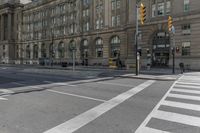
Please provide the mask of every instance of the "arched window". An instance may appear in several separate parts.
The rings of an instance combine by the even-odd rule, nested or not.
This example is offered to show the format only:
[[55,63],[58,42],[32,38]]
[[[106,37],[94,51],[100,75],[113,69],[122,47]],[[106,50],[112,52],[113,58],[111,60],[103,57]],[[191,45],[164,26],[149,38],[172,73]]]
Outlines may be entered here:
[[88,57],[88,40],[84,39],[86,40],[82,40],[81,43],[80,52],[81,50],[81,58],[84,59]]
[[117,36],[115,36],[111,38],[111,45],[110,43],[111,47],[110,45],[110,51],[111,53],[110,54],[112,58],[119,57],[120,55],[120,43],[121,41],[119,37]]
[[42,58],[46,58],[47,54],[46,45],[44,44],[42,44],[41,49],[41,56]]
[[69,44],[69,49],[70,51],[75,50],[76,50],[76,44],[74,40],[71,40]]
[[26,56],[29,60],[30,58],[30,45],[27,45],[26,48]]
[[34,45],[33,48],[33,58],[36,59],[38,58],[38,45]]
[[55,53],[54,48],[52,42],[49,46],[49,54],[50,58],[54,58],[55,57]]
[[102,38],[97,38],[95,42],[96,53],[96,57],[100,58],[103,57],[103,42]]
[[58,54],[59,58],[64,58],[64,43],[62,42],[61,41],[58,45]]

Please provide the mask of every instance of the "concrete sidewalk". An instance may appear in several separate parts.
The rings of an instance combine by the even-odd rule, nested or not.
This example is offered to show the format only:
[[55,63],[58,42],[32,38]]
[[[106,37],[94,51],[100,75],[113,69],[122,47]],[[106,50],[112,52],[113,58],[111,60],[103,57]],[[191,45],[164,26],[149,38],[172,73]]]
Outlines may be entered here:
[[181,74],[177,75],[149,75],[141,74],[137,75],[133,74],[124,74],[126,75],[122,75],[118,77],[128,78],[139,79],[149,80],[153,80],[168,81],[174,81],[178,79],[180,76],[181,78]]

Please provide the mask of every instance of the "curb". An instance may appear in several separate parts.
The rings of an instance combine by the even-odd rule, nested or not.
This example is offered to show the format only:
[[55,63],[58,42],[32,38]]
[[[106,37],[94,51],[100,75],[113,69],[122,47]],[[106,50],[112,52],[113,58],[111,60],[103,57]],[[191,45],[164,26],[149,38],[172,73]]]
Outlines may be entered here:
[[28,89],[23,89],[19,90],[21,89],[13,91],[12,90],[8,92],[6,92],[0,93],[0,96],[11,95],[23,93],[26,93],[33,92],[46,90],[46,88],[37,88],[39,89],[35,88],[32,88]]
[[[7,93],[6,91],[2,91],[2,93],[0,93],[0,97],[2,96],[9,95],[13,95],[22,93],[26,93],[39,91],[43,91],[49,89],[51,87],[55,87],[62,86],[64,85],[59,85],[59,83],[53,83],[52,85],[48,86],[41,87],[35,86],[27,86],[27,89],[19,89],[11,90],[7,90]],[[114,78],[116,77],[106,77],[108,78],[104,78],[92,79],[88,81],[89,80],[85,80],[75,81],[67,82],[66,84],[70,85],[74,85],[84,83],[96,82],[100,81],[109,80]]]
[[169,77],[168,78],[158,77],[152,77],[138,76],[130,76],[122,75],[117,77],[126,78],[139,79],[148,80],[152,80],[165,81],[174,81],[178,79],[178,76],[177,78],[173,78]]

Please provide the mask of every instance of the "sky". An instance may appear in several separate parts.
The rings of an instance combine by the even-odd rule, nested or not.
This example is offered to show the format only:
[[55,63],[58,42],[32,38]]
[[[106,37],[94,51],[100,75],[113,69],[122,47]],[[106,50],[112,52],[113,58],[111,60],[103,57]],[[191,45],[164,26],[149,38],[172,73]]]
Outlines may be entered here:
[[27,3],[31,1],[32,0],[21,0],[22,3]]

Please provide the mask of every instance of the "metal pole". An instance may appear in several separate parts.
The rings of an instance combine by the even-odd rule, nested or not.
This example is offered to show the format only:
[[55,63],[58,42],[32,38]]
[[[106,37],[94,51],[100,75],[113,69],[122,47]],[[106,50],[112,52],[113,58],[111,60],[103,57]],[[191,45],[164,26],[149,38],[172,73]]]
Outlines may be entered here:
[[175,74],[175,35],[173,33],[173,68],[172,73]]
[[75,71],[75,50],[73,48],[73,71]]
[[135,40],[135,55],[136,61],[135,59],[136,63],[135,61],[136,65],[135,68],[136,66],[136,75],[138,75],[139,74],[138,69],[138,5],[136,2],[136,27]]

